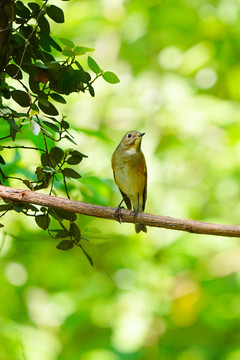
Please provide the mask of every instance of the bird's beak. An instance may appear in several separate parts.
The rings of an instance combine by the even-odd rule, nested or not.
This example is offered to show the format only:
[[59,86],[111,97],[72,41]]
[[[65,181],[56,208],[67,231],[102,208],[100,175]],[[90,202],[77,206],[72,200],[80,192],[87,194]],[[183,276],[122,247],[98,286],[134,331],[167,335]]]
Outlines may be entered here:
[[139,137],[143,137],[141,136],[145,135],[145,133],[141,133],[140,132]]

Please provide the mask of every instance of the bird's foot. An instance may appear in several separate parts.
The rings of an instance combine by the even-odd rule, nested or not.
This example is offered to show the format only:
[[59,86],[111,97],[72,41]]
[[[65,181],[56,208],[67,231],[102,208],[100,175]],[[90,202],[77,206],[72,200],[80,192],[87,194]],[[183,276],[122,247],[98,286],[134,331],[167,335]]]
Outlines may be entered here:
[[118,219],[118,221],[121,225],[122,221],[121,214],[121,209],[125,209],[123,208],[125,207],[121,206],[122,202],[121,200],[121,202],[116,209],[115,214],[114,212],[114,216]]
[[136,217],[139,213],[139,209],[134,209],[133,212],[132,210],[130,214],[135,216],[133,217]]

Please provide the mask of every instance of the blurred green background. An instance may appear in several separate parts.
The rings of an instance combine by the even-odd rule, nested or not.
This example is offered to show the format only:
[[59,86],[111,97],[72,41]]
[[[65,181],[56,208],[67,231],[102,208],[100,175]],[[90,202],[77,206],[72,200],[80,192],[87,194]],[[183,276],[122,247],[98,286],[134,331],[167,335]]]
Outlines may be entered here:
[[[112,178],[111,155],[124,133],[133,129],[146,132],[142,145],[148,165],[149,180],[146,212],[177,217],[232,224],[240,224],[239,180],[240,144],[239,137],[240,99],[240,0],[209,1],[201,0],[98,0],[84,1],[72,0],[68,2],[52,1],[65,10],[65,24],[52,24],[55,36],[73,39],[76,44],[95,48],[94,59],[106,70],[114,71],[120,79],[120,84],[110,86],[100,78],[96,83],[96,98],[81,94],[71,95],[61,109],[74,129],[73,133],[79,145],[78,150],[89,155],[78,167],[83,179],[70,181],[70,194],[73,199],[115,207],[121,198]],[[64,253],[56,249],[57,243],[37,227],[34,221],[19,214],[11,214],[2,221],[6,227],[1,229],[0,296],[0,360],[35,360],[156,360],[240,360],[240,250],[239,239],[190,234],[161,229],[149,228],[147,234],[135,234],[133,225],[79,216],[82,232],[89,240],[84,246],[94,261],[93,269],[78,247]],[[37,156],[20,150],[14,154],[10,149],[5,156],[13,173],[26,175],[36,168]],[[22,135],[21,142],[37,142],[33,135]],[[20,187],[19,182],[13,180],[11,186]]]

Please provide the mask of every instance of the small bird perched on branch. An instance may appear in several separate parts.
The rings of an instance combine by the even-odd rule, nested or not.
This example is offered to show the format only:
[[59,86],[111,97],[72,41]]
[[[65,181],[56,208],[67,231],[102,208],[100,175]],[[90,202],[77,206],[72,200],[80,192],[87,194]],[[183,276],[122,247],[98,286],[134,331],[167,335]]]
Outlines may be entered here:
[[[124,135],[120,143],[114,152],[112,158],[112,167],[115,181],[122,195],[123,199],[119,205],[118,210],[123,201],[125,202],[128,209],[131,210],[133,206],[134,213],[137,214],[144,211],[147,195],[147,171],[145,158],[143,153],[141,150],[141,146],[142,136],[146,133],[141,133],[137,131],[130,131]],[[146,226],[141,224],[135,223],[135,230],[138,234],[140,231],[147,232]]]

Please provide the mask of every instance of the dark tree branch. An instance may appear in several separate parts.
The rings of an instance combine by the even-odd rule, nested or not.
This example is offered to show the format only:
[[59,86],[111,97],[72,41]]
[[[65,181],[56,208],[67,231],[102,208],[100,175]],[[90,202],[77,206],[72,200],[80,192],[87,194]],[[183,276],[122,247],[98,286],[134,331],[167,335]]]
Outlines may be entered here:
[[[13,202],[20,202],[22,203],[39,205],[52,208],[56,208],[85,215],[119,221],[116,215],[116,208],[102,206],[86,203],[76,201],[64,198],[47,195],[28,190],[16,189],[0,185],[0,198]],[[136,216],[129,210],[121,209],[121,216],[122,222],[133,223],[137,222],[148,226],[165,228],[173,230],[178,230],[193,233],[214,235],[230,237],[240,237],[240,226],[236,225],[231,225],[215,224],[192,220],[181,219],[144,213],[140,213]]]

